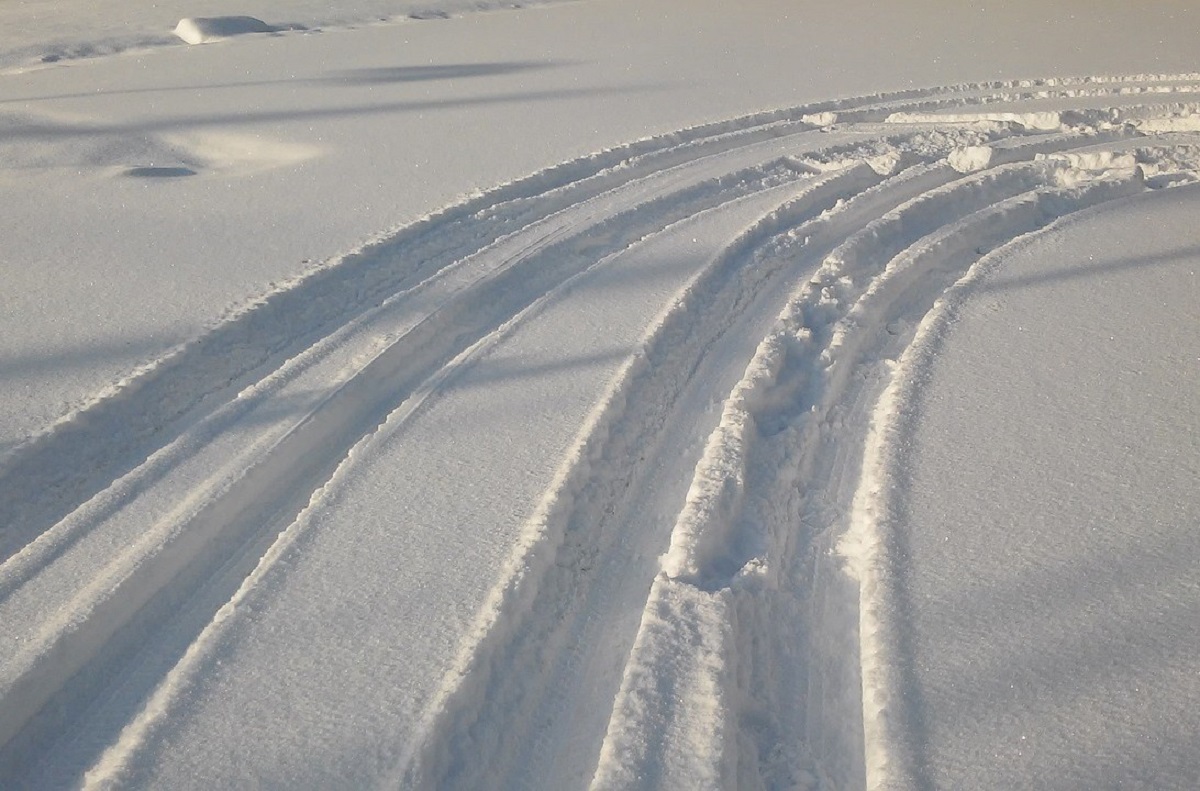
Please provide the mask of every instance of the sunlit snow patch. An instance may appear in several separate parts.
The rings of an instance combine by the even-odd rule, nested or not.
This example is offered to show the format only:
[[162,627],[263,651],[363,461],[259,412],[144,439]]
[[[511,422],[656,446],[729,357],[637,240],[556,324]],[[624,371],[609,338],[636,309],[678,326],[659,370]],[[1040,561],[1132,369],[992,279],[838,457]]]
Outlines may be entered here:
[[280,140],[254,135],[204,130],[197,132],[182,132],[162,136],[163,141],[185,155],[189,163],[202,166],[206,170],[214,172],[249,174],[276,167],[290,165],[307,160],[319,155],[320,150],[311,145]]
[[211,42],[234,36],[253,33],[273,33],[296,28],[292,26],[274,26],[254,17],[246,16],[226,16],[206,18],[202,17],[181,19],[173,31],[175,35],[187,43],[193,45]]
[[948,156],[948,163],[959,173],[967,174],[986,169],[990,165],[993,153],[993,149],[989,146],[973,145],[960,147],[952,151]]

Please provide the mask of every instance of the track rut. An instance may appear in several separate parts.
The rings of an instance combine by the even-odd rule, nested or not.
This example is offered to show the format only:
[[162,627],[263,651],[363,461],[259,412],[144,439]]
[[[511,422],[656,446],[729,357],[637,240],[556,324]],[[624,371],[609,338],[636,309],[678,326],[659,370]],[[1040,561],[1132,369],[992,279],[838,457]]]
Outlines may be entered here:
[[[1070,79],[955,86],[820,103],[679,131],[561,165],[430,216],[268,294],[0,459],[0,615],[13,637],[0,657],[0,771],[18,784],[157,784],[187,776],[168,746],[204,734],[206,684],[217,657],[231,656],[230,685],[257,606],[283,617],[325,552],[361,551],[332,527],[357,498],[356,477],[432,447],[416,439],[469,416],[467,391],[520,375],[546,389],[537,404],[563,398],[562,415],[530,430],[547,439],[526,470],[470,469],[501,492],[490,528],[450,546],[476,545],[442,581],[464,597],[422,616],[445,627],[421,680],[381,664],[372,683],[410,684],[402,714],[378,722],[369,762],[325,765],[368,785],[524,787],[861,784],[887,734],[860,691],[885,670],[858,666],[857,587],[828,551],[844,532],[867,438],[868,415],[921,319],[976,259],[1083,207],[1196,180],[1199,78],[1187,76]],[[437,540],[438,519],[411,514],[394,541],[367,547],[406,573],[405,540]],[[385,647],[393,624],[367,620],[362,633]],[[371,696],[370,678],[329,694]]]

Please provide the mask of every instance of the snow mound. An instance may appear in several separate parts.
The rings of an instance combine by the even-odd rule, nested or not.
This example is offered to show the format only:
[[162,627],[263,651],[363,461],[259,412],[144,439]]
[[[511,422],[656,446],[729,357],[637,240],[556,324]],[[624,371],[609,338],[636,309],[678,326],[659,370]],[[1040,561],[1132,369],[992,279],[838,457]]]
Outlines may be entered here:
[[987,168],[991,162],[993,150],[990,146],[960,146],[948,155],[948,162],[957,172],[965,174],[976,172]]
[[238,35],[254,33],[272,33],[287,29],[271,25],[259,19],[248,16],[224,16],[207,18],[202,17],[181,19],[173,31],[175,35],[187,43],[192,45],[206,43]]

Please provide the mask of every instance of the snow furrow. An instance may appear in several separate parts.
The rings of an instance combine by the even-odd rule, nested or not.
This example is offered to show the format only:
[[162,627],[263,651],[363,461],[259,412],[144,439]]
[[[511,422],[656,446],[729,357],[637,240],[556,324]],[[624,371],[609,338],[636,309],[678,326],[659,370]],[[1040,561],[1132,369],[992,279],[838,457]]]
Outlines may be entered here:
[[[201,336],[112,386],[88,404],[0,458],[0,494],[11,492],[14,496],[0,496],[0,560],[10,557],[77,506],[160,449],[192,423],[288,359],[300,354],[368,309],[456,270],[455,265],[518,230],[525,231],[567,210],[650,180],[647,192],[653,194],[653,177],[702,168],[707,158],[754,148],[755,144],[783,145],[796,126],[775,124],[760,133],[752,121],[735,133],[721,126],[711,142],[699,133],[667,136],[562,165],[437,213],[326,265],[251,302]],[[82,463],[69,469],[55,463],[67,447]],[[627,194],[616,204],[626,208],[635,198]],[[727,174],[738,167],[724,166],[718,172]],[[751,163],[765,159],[752,153]],[[37,497],[15,495],[37,491]]]
[[[167,716],[170,708],[192,681],[197,669],[207,663],[220,638],[220,631],[235,618],[239,603],[252,597],[255,583],[270,573],[275,562],[286,553],[308,526],[310,512],[320,504],[325,491],[334,490],[352,467],[354,457],[380,440],[376,433],[361,439],[341,462],[330,481],[315,492],[307,506],[268,549],[228,602],[223,605],[196,640],[189,644],[185,656],[156,690],[150,701],[112,749],[101,760],[96,771],[89,775],[89,782],[102,786],[117,781],[133,753],[140,749],[156,722]],[[419,413],[428,399],[472,364],[479,355],[518,328],[523,319],[540,311],[544,305],[590,271],[589,266],[563,283],[561,287],[549,290],[503,325],[465,350],[431,376],[402,404],[389,414],[378,434],[389,434]],[[600,266],[617,253],[601,255],[594,265]],[[786,184],[777,189],[787,190],[797,189],[794,185]],[[701,214],[722,209],[702,209]]]
[[[371,418],[360,416],[373,414],[379,410],[374,405],[381,396],[378,392],[359,392],[364,382],[394,382],[402,374],[393,367],[403,361],[409,380],[418,381],[470,340],[473,335],[495,325],[497,317],[510,314],[516,309],[501,301],[497,303],[488,297],[495,292],[519,294],[523,292],[508,285],[522,279],[525,271],[537,271],[539,262],[559,257],[556,239],[571,226],[552,226],[541,237],[536,230],[530,233],[535,237],[533,246],[518,247],[515,258],[523,263],[502,268],[499,274],[472,290],[470,276],[465,280],[466,290],[458,296],[456,310],[446,310],[444,305],[428,315],[437,317],[434,321],[420,320],[404,334],[401,341],[390,345],[388,353],[382,354],[370,363],[367,373],[342,385],[337,396],[315,401],[313,409],[324,410],[326,414],[336,414],[339,407],[328,405],[336,401],[343,403],[352,401],[368,405],[357,412],[360,417],[337,416],[333,419],[308,417],[303,424],[308,426],[355,425],[357,420],[364,427]],[[197,538],[225,535],[232,530],[232,535],[238,535],[239,531],[229,526],[231,516],[220,503],[255,500],[254,492],[264,488],[257,474],[248,477],[238,474],[232,482],[220,483],[206,493],[192,494],[182,506],[164,515],[163,527],[157,531],[142,535],[131,550],[122,552],[117,565],[108,565],[105,572],[91,581],[90,587],[73,596],[72,602],[64,604],[61,613],[87,613],[98,601],[96,591],[128,591],[132,598],[126,606],[111,605],[111,614],[105,618],[83,618],[82,622],[91,624],[112,623],[100,628],[99,636],[73,638],[72,645],[93,644],[121,624],[123,617],[116,613],[126,613],[130,616],[148,600],[157,586],[166,584],[181,568],[178,564],[207,566],[194,556],[199,551],[188,542],[199,542],[196,547],[208,545],[207,541]],[[127,499],[143,487],[153,486],[157,477],[164,474],[175,454],[169,450],[158,459],[151,458],[151,469],[134,475],[135,481],[118,481],[117,493],[102,498],[107,501],[90,506],[76,519],[66,521],[21,552],[6,565],[3,583],[5,590],[10,594],[61,557],[74,537],[84,534],[94,537],[96,523],[119,514]],[[725,181],[693,183],[689,190],[662,195],[643,204],[641,208],[647,211],[669,206],[666,222],[670,222],[670,211],[677,217],[683,217],[703,207],[704,194],[712,194],[715,186],[722,189],[722,201],[738,190]],[[80,669],[86,661],[87,651],[71,650],[72,660],[59,667],[59,682],[43,679],[37,683],[22,683],[22,689],[40,689],[25,706],[13,706],[7,719],[9,735],[45,701],[68,675]],[[229,347],[221,339],[224,334],[233,333],[249,338],[257,328],[280,329],[269,325],[271,312],[283,309],[276,305],[263,316],[256,311],[249,311],[245,314],[252,317],[249,326],[242,326],[241,319],[234,319],[203,340],[212,349]],[[235,422],[252,403],[248,401],[220,412],[214,425],[204,425],[198,431],[187,432],[179,445],[189,452],[198,437],[217,432],[222,424]],[[321,443],[327,442],[328,436],[316,432],[302,431],[264,441],[274,458],[282,458],[300,446],[313,447],[307,440],[297,440],[299,436],[307,437],[311,433],[320,438]],[[126,579],[130,572],[141,567],[143,556],[163,558],[152,564],[153,578],[160,580],[148,590],[138,583],[130,582],[123,587],[116,584],[115,580]],[[318,276],[287,292],[281,292],[288,306],[319,285],[329,286],[328,278]],[[78,615],[60,615],[56,616],[64,626],[65,631],[42,628],[43,635],[58,634],[60,638],[77,633],[73,630],[81,621]],[[150,380],[160,379],[174,389],[179,389],[179,375],[168,376],[169,371],[154,369]],[[27,657],[38,657],[42,650],[35,646],[58,644],[44,637],[33,645],[26,645],[21,654]],[[561,264],[559,269],[552,268],[539,274],[547,284],[552,283],[555,271],[569,272],[571,267]],[[361,283],[353,282],[345,288],[353,288],[353,293],[360,298],[374,292]],[[206,502],[214,503],[218,517],[214,520],[206,520],[197,514],[204,512]],[[610,242],[619,247],[636,238],[638,233],[622,237],[618,231]],[[330,468],[328,460],[310,473],[313,483]],[[163,551],[174,540],[179,540],[186,549],[177,554]],[[401,297],[408,297],[430,291],[427,281]],[[177,525],[199,523],[212,525],[206,530],[190,529],[183,531]],[[455,276],[471,269],[464,265],[442,267]],[[297,469],[294,476],[288,479],[293,485],[310,474]],[[392,255],[398,255],[395,239],[382,246]],[[344,434],[349,442],[361,433],[361,427]],[[39,607],[45,610],[55,599],[39,598]],[[236,364],[237,354],[225,356],[222,364]],[[280,486],[273,473],[264,479],[271,486]],[[269,465],[251,462],[251,469],[270,469]],[[589,229],[594,232],[608,230],[603,222]],[[378,259],[379,251],[369,254],[360,254],[360,258]],[[434,286],[444,286],[445,278],[433,278]],[[775,145],[787,144],[787,138],[775,141],[767,140]],[[106,403],[134,403],[137,399],[126,402],[119,398]],[[493,247],[503,249],[505,240],[493,243]],[[202,510],[190,517],[186,514],[200,506]],[[151,569],[139,571],[138,576],[151,575]],[[526,224],[526,228],[538,228],[537,222]],[[479,330],[469,330],[473,322],[478,323]],[[28,596],[38,596],[38,590],[29,590]],[[704,163],[704,157],[691,162],[694,170],[696,162]],[[691,202],[688,195],[695,195],[699,203]],[[22,672],[15,677],[30,681]],[[407,233],[421,237],[418,229]],[[314,318],[310,312],[303,315],[310,321]],[[231,546],[241,546],[240,541],[232,540]],[[203,370],[205,376],[211,376],[213,371]],[[295,326],[293,318],[285,327]],[[312,490],[310,483],[300,488]],[[587,250],[588,255],[596,254],[596,250]],[[288,371],[287,376],[295,376],[295,371]],[[398,397],[393,390],[388,397]],[[304,363],[297,363],[292,367],[302,367]],[[541,256],[529,255],[536,250]],[[559,195],[554,201],[563,201]],[[202,357],[208,354],[196,352]],[[120,601],[119,595],[112,601]],[[617,221],[610,217],[609,223]],[[262,344],[256,337],[255,343]]]
[[[394,296],[294,358],[183,433],[133,472],[119,479],[103,493],[40,536],[7,561],[0,570],[0,600],[64,552],[73,540],[87,533],[201,447],[231,427],[254,419],[252,410],[275,401],[289,400],[294,425],[321,405],[339,385],[338,365],[357,371],[381,352],[375,336],[399,338],[387,345],[387,358],[415,370],[427,370],[450,358],[484,328],[495,323],[510,311],[506,303],[493,301],[489,295],[496,292],[520,299],[532,290],[522,284],[527,271],[532,272],[529,284],[550,283],[579,259],[562,248],[585,232],[596,239],[613,236],[608,242],[588,241],[585,256],[603,253],[604,244],[620,244],[640,233],[621,229],[637,215],[670,205],[669,211],[686,212],[701,208],[718,193],[736,194],[738,179],[789,179],[797,176],[786,160],[729,175],[731,169],[759,161],[794,145],[793,139],[786,137],[749,145],[743,150],[705,157],[652,174],[528,224],[480,251],[445,268],[440,274]],[[283,436],[278,429],[272,436],[264,430],[258,440],[243,439],[245,445],[268,446]],[[310,391],[301,396],[293,395],[304,387]],[[396,377],[394,369],[379,376]]]
[[[478,280],[457,295],[452,308],[436,310],[375,357],[236,475],[192,492],[148,530],[143,531],[102,566],[81,586],[57,585],[69,598],[45,592],[55,576],[74,576],[73,567],[53,552],[49,560],[63,570],[56,575],[36,566],[37,577],[21,568],[27,582],[0,604],[8,622],[37,628],[22,639],[19,651],[5,664],[0,693],[6,703],[0,722],[0,744],[8,741],[74,678],[95,658],[104,666],[126,657],[136,646],[107,643],[136,618],[142,632],[169,615],[164,602],[147,609],[159,597],[180,602],[206,584],[210,571],[234,562],[243,577],[265,541],[290,521],[357,439],[371,431],[396,404],[460,352],[524,309],[531,299],[552,290],[572,274],[643,237],[648,232],[753,188],[755,172],[717,181],[704,181],[629,208],[543,247],[535,243],[495,275]],[[72,687],[77,706],[90,696]],[[86,533],[94,540],[99,532],[93,524]],[[785,167],[783,180],[797,176]],[[43,721],[38,730],[57,730]]]
[[[557,749],[529,739],[518,724],[527,718],[513,713],[526,710],[522,706],[539,706],[545,711],[545,704],[535,703],[539,698],[552,700],[556,697],[553,691],[567,686],[560,676],[551,682],[541,681],[527,685],[494,684],[484,700],[474,687],[482,677],[541,679],[541,674],[557,666],[548,658],[556,655],[567,657],[558,661],[574,662],[592,668],[610,666],[612,662],[590,656],[585,662],[570,659],[574,644],[612,645],[615,636],[609,631],[602,640],[588,639],[588,633],[597,634],[600,630],[594,625],[599,619],[594,610],[585,608],[582,614],[567,615],[582,605],[573,602],[587,602],[593,573],[598,580],[623,576],[615,570],[622,566],[625,553],[638,551],[622,540],[614,548],[614,540],[606,536],[604,526],[615,513],[621,519],[621,500],[634,496],[627,490],[638,477],[640,466],[661,464],[652,452],[656,443],[638,433],[646,420],[635,420],[637,409],[633,407],[620,407],[629,413],[615,422],[606,441],[618,444],[617,457],[627,459],[616,484],[608,480],[610,474],[593,459],[591,467],[582,467],[582,472],[591,476],[581,495],[584,505],[581,511],[564,517],[567,527],[562,529],[569,537],[571,524],[586,525],[589,529],[580,543],[567,543],[556,556],[555,566],[550,569],[551,576],[560,578],[548,584],[544,579],[536,578],[536,600],[521,617],[529,625],[518,631],[517,642],[525,647],[516,655],[525,659],[506,659],[503,672],[496,669],[494,657],[490,665],[477,659],[472,667],[485,666],[472,672],[456,671],[456,676],[472,679],[470,691],[455,690],[457,694],[472,702],[469,714],[457,713],[453,718],[459,721],[485,723],[494,721],[496,715],[481,713],[474,707],[482,705],[505,711],[511,723],[504,736],[527,751],[514,755],[512,746],[478,743],[481,734],[467,733],[454,738],[450,745],[441,747],[440,761],[461,767],[449,785],[468,787],[482,780],[471,773],[473,766],[485,767],[491,780],[510,774],[505,766],[518,765],[531,776],[544,778],[556,775],[545,769],[545,755],[568,765],[579,766],[580,761],[561,760]],[[925,194],[930,187],[953,177],[953,171],[942,168],[917,168],[898,179],[901,194]],[[969,211],[973,204],[963,188],[942,198],[936,189],[929,193],[934,198],[926,198],[922,216],[935,217],[952,202],[958,211]],[[1006,171],[977,180],[997,182],[987,194],[993,196],[1003,190],[1006,177],[1014,182],[1017,188],[1026,188],[1045,167],[1029,166],[1034,175],[1019,173],[1011,178]],[[656,396],[623,397],[617,404],[658,405],[671,400],[660,394]],[[543,714],[529,719],[539,723],[543,733],[554,734],[553,715]],[[643,524],[655,522],[655,516],[642,504],[636,511]],[[652,370],[668,378],[674,367],[657,362]],[[626,457],[633,446],[639,448],[638,462],[630,464]],[[591,679],[589,686],[596,687],[598,673],[583,673],[582,677]],[[573,628],[569,633],[567,628],[582,621],[588,622],[588,629]],[[456,708],[451,704],[442,710],[442,718],[448,717]],[[858,237],[877,239],[880,233],[869,231]],[[632,432],[637,440],[620,440],[623,432]],[[859,203],[877,204],[879,200],[869,195]],[[651,555],[655,551],[652,544],[643,554]],[[566,638],[577,641],[560,648]],[[593,571],[598,564],[603,567],[602,573]],[[490,703],[491,696],[498,696],[497,702]],[[908,215],[918,215],[917,211],[909,210]],[[523,584],[535,584],[523,578]],[[617,645],[629,645],[618,639]],[[532,697],[534,702],[520,702]],[[576,722],[576,737],[580,725]],[[526,567],[521,574],[529,574]]]
[[[706,266],[655,322],[636,361],[627,367],[579,442],[587,449],[571,455],[554,490],[546,495],[544,520],[529,528],[532,540],[514,564],[528,593],[502,606],[470,660],[471,671],[454,677],[448,701],[435,707],[438,716],[419,767],[410,771],[437,787],[473,787],[485,782],[519,786],[524,778],[577,785],[582,778],[560,775],[582,763],[540,743],[553,740],[559,720],[569,721],[578,732],[587,718],[602,728],[604,703],[612,693],[597,692],[591,705],[576,702],[570,711],[557,692],[575,689],[581,682],[602,687],[602,677],[584,668],[605,668],[625,652],[628,607],[613,604],[618,591],[635,595],[649,583],[649,561],[659,549],[671,507],[666,479],[647,491],[640,480],[652,470],[668,467],[701,436],[685,403],[708,397],[705,389],[720,369],[696,371],[709,356],[729,371],[738,370],[738,357],[727,350],[745,346],[757,327],[741,313],[748,306],[760,307],[761,294],[777,293],[777,283],[795,268],[775,259],[747,261],[763,241],[878,179],[868,167],[860,166],[792,192],[800,193],[755,223]],[[502,740],[493,740],[471,725],[490,721],[501,710],[511,723]],[[604,646],[603,656],[589,655],[581,664],[575,655],[580,645]],[[775,190],[753,198],[750,209],[778,200]],[[599,740],[597,736],[577,742],[586,750]]]
[[[195,420],[228,401],[229,397],[370,307],[434,274],[506,234],[564,208],[664,168],[822,125],[812,119],[861,107],[963,94],[962,103],[969,105],[1020,86],[1021,82],[999,82],[934,89],[917,89],[819,103],[710,124],[641,141],[565,163],[452,206],[279,287],[239,309],[198,338],[147,365],[0,458],[0,559],[10,556],[87,499],[163,447]],[[67,451],[81,462],[69,469],[55,463]],[[1063,84],[1089,84],[1093,80],[1074,80]]]
[[[985,252],[1062,214],[1144,189],[1139,169],[1108,178],[1079,172],[1066,159],[1011,166],[937,190],[874,222],[827,260],[827,269],[799,293],[781,319],[783,327],[765,341],[727,405],[719,428],[712,437],[647,605],[621,689],[594,782],[595,787],[627,787],[634,781],[659,787],[718,787],[829,782],[859,784],[859,750],[875,751],[879,736],[868,726],[865,744],[846,719],[854,717],[856,673],[847,673],[842,656],[816,647],[853,647],[842,636],[857,593],[841,580],[841,573],[819,550],[831,541],[818,533],[821,512],[845,507],[846,487],[855,481],[853,455],[881,374],[877,367],[904,348],[907,323],[921,318],[955,275]],[[862,288],[853,271],[874,261],[890,262]],[[1082,184],[1006,198],[1045,183],[1074,181]],[[809,754],[779,737],[806,731]]]
[[[60,588],[72,597],[58,605],[44,587],[55,575],[46,572],[66,550],[47,541],[16,557],[4,568],[7,593],[22,595],[1,604],[12,614],[31,608],[56,615],[38,622],[41,636],[25,644],[15,661],[13,687],[25,694],[6,709],[5,725],[11,737],[48,700],[67,697],[79,703],[88,699],[102,669],[127,661],[131,645],[105,643],[119,631],[143,633],[167,616],[167,603],[187,599],[189,587],[206,585],[207,569],[233,563],[232,580],[245,573],[268,539],[296,510],[339,457],[327,451],[355,439],[385,411],[381,404],[400,398],[407,388],[397,382],[418,381],[469,338],[471,325],[485,327],[516,309],[512,301],[548,288],[555,278],[645,234],[641,227],[653,228],[703,209],[707,202],[729,200],[766,172],[771,180],[796,178],[788,167],[777,173],[769,163],[765,171],[756,169],[661,196],[589,228],[585,239],[574,252],[570,238],[547,246],[522,247],[521,270],[538,274],[514,288],[519,278],[507,272],[480,285],[452,310],[433,314],[372,359],[357,375],[327,396],[297,426],[230,466],[249,470],[189,492],[188,499],[166,511],[150,533],[141,533],[127,549],[120,540],[103,542],[120,552],[95,569],[101,573],[79,592],[68,584]],[[95,542],[104,532],[84,514],[71,531]],[[99,521],[115,517],[125,531],[138,525],[121,519],[122,492],[113,506],[100,508]],[[55,732],[67,712],[60,710],[49,720],[37,723],[36,732]],[[181,450],[195,452],[194,443],[216,430],[206,426],[200,437],[186,437]],[[262,495],[274,491],[290,492],[287,506]],[[171,595],[146,608],[169,583]],[[47,651],[66,658],[62,663],[45,662]],[[58,563],[68,577],[77,574],[71,565]],[[84,546],[85,558],[95,558],[95,546]],[[308,465],[295,465],[293,458],[310,459]],[[644,214],[648,225],[637,225]]]
[[[797,372],[819,370],[820,355],[827,354],[818,329],[828,325],[862,287],[862,270],[869,272],[874,261],[889,260],[913,242],[955,218],[981,209],[997,200],[1032,188],[1051,166],[1017,165],[973,177],[951,181],[958,174],[946,164],[920,167],[903,179],[915,193],[896,208],[871,221],[832,251],[794,303],[799,307],[783,319],[785,326],[776,342],[769,338],[763,344],[776,347],[781,357],[776,363],[763,356],[763,371],[786,366]],[[722,532],[735,528],[747,472],[740,465],[714,461],[705,466],[718,474],[711,480],[699,479],[682,514],[663,565],[665,574],[709,589],[730,584],[729,574],[742,568],[749,558],[739,558],[733,546],[741,541],[749,550],[762,544]],[[731,419],[722,423],[738,428],[727,438],[720,430],[712,439],[714,453],[732,452],[739,457],[748,453],[743,448],[752,432],[775,433],[793,418],[779,407],[768,409],[751,406],[753,420]],[[810,386],[801,380],[790,384],[800,404],[790,408],[802,414],[811,397]],[[731,404],[759,404],[760,379],[750,379],[754,387],[731,398]],[[851,203],[846,210],[860,222],[864,216]],[[801,334],[805,339],[794,349],[789,338]]]
[[[266,294],[0,458],[0,616],[7,638],[0,656],[0,776],[51,786],[86,780],[97,788],[151,782],[164,746],[194,715],[192,699],[259,605],[285,603],[282,584],[331,508],[364,473],[407,454],[410,434],[474,414],[465,393],[504,358],[588,369],[570,387],[555,379],[540,402],[573,416],[543,432],[545,456],[524,473],[532,500],[454,544],[480,543],[463,562],[480,594],[435,617],[452,624],[441,664],[378,737],[372,760],[356,778],[410,787],[716,787],[921,786],[921,770],[904,727],[899,638],[880,603],[894,593],[885,472],[894,459],[896,413],[910,397],[907,375],[946,302],[988,253],[1087,206],[1197,179],[1198,75],[981,82],[816,103],[695,127],[576,159],[471,198],[392,233]],[[408,515],[424,540],[456,522]],[[374,547],[404,574],[403,546]]]

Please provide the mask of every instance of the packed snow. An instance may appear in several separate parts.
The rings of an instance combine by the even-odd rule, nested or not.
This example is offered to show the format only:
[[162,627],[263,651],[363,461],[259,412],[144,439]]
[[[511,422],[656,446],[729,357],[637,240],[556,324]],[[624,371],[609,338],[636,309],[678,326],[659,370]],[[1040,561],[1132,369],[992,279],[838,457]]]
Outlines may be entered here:
[[604,0],[523,3],[387,0],[277,3],[28,1],[0,5],[0,788],[1200,788],[1200,509],[1200,279],[1200,45],[1193,34],[1200,2],[1096,10],[1094,3],[899,4]]

